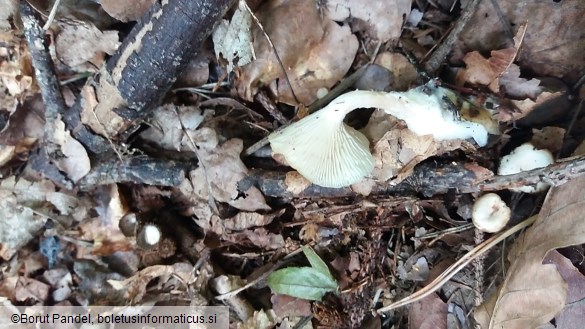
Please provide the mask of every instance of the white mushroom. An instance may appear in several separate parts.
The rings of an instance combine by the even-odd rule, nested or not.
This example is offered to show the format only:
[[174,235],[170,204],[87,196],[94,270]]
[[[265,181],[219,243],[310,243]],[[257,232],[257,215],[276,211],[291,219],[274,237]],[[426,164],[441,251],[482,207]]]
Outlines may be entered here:
[[461,120],[450,110],[445,105],[443,90],[432,82],[404,93],[396,92],[352,91],[338,97],[325,107],[318,111],[285,128],[270,135],[269,139],[274,154],[281,154],[290,166],[294,168],[311,182],[320,186],[337,188],[353,184],[361,180],[373,170],[374,161],[369,149],[369,142],[364,135],[343,122],[345,115],[357,108],[379,108],[405,122],[409,129],[419,135],[433,135],[436,140],[445,140],[473,138],[481,147],[487,143],[487,129],[480,124]]
[[506,226],[511,216],[511,210],[501,198],[496,193],[487,193],[477,199],[472,208],[472,220],[476,228],[484,232],[490,233],[494,233],[499,231]]
[[[554,163],[554,158],[548,150],[538,150],[530,143],[524,143],[512,151],[509,155],[502,157],[498,171],[498,175],[509,175],[544,167]],[[539,183],[535,186],[525,186],[518,188],[511,189],[512,191],[530,193],[534,193],[544,191],[549,185],[545,183]]]
[[154,248],[161,240],[161,233],[160,229],[157,225],[150,223],[146,223],[137,234],[136,239],[137,243],[141,248],[148,249]]

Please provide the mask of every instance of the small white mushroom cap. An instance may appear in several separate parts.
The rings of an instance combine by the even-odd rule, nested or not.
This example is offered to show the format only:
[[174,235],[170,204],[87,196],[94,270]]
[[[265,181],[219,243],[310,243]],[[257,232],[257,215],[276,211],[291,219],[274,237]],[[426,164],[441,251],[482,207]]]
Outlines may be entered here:
[[[509,175],[544,167],[554,163],[554,158],[548,150],[538,150],[530,143],[524,143],[515,149],[508,155],[502,157],[498,171],[498,175]],[[524,186],[519,188],[511,189],[512,191],[530,193],[534,193],[544,191],[549,185],[544,183],[539,183],[535,186]]]
[[472,221],[476,228],[484,232],[491,233],[497,232],[504,228],[510,219],[511,215],[511,210],[501,198],[496,193],[487,193],[477,199],[472,208]]
[[299,121],[294,123],[282,130],[271,134],[269,138],[273,153],[283,155],[288,164],[313,183],[325,187],[337,188],[351,185],[361,180],[373,170],[374,161],[369,149],[369,142],[363,134],[343,123],[343,119],[348,112],[343,106],[343,95],[321,110],[306,117]]
[[160,242],[161,238],[161,233],[160,229],[157,225],[150,223],[146,223],[141,229],[136,238],[137,244],[141,247],[145,249],[149,249],[154,247]]

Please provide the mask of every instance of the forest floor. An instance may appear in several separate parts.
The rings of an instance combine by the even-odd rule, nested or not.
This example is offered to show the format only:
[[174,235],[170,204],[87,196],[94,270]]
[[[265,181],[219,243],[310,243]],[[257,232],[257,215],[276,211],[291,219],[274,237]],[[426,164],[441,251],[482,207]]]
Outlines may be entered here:
[[[585,110],[585,6],[581,0],[538,1],[508,0],[393,0],[389,1],[309,0],[192,1],[76,0],[0,0],[0,306],[177,305],[229,307],[229,328],[581,328],[585,318]],[[502,213],[506,222],[479,224],[479,220]],[[481,208],[478,201],[490,198],[504,203]],[[211,9],[189,13],[188,6]],[[342,108],[348,117],[330,114]],[[186,15],[202,26],[175,15]]]

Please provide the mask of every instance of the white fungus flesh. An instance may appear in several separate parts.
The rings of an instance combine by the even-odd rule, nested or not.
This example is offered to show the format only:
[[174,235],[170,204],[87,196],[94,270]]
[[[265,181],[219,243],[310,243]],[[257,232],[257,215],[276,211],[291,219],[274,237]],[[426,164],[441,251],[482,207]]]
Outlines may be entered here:
[[[508,155],[502,157],[498,171],[498,175],[509,175],[544,167],[554,163],[554,158],[550,152],[544,149],[540,150],[535,148],[531,143],[525,143],[515,149]],[[544,191],[549,185],[545,183],[539,183],[535,186],[524,186],[519,188],[511,189],[512,191],[528,193],[534,193]]]
[[473,138],[481,147],[487,143],[488,131],[480,124],[461,120],[451,111],[446,108],[441,90],[430,83],[403,93],[397,92],[353,91],[339,96],[324,108],[279,131],[272,133],[269,137],[273,153],[282,155],[288,164],[313,183],[320,186],[336,188],[348,186],[361,180],[374,169],[374,160],[370,152],[368,139],[361,133],[343,123],[346,114],[358,108],[379,108],[405,122],[409,129],[419,135],[431,135],[438,140],[468,139]]
[[472,220],[475,227],[481,231],[488,233],[493,233],[498,232],[506,226],[511,216],[511,210],[501,198],[496,193],[488,193],[477,199],[472,208]]

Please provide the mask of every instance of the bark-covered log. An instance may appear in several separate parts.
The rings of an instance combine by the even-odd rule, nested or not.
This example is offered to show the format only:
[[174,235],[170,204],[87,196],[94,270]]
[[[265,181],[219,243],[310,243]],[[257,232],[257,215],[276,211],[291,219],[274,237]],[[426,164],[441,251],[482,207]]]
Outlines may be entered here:
[[[550,166],[510,175],[492,175],[490,171],[473,163],[439,163],[432,161],[422,163],[416,166],[412,175],[397,185],[377,182],[372,187],[370,195],[392,194],[396,196],[418,194],[428,197],[454,190],[460,193],[469,193],[495,191],[545,183],[558,186],[585,174],[585,155],[568,159],[564,159]],[[82,188],[90,188],[96,185],[123,182],[128,182],[178,187],[185,177],[186,173],[196,168],[194,164],[159,160],[142,156],[128,159],[121,163],[113,160],[96,168],[79,183]],[[350,187],[340,188],[326,188],[311,184],[304,189],[294,186],[287,186],[286,172],[252,169],[239,183],[239,190],[246,190],[251,186],[256,186],[265,196],[285,198],[322,198],[355,197],[360,195]]]
[[[217,21],[222,18],[234,0],[164,0],[157,1],[131,31],[115,54],[110,58],[105,66],[101,69],[99,77],[86,85],[86,92],[82,93],[82,98],[67,115],[68,126],[78,139],[95,153],[102,153],[110,147],[109,142],[121,139],[121,135],[138,121],[145,118],[154,107],[160,102],[190,58],[195,56],[204,40],[208,37]],[[90,86],[96,89],[87,91]]]
[[129,183],[153,185],[166,186],[178,186],[185,178],[188,165],[183,163],[178,163],[174,161],[154,159],[146,156],[138,156],[134,157],[129,157],[120,161],[116,157],[95,166],[90,173],[85,176],[78,184],[81,190],[88,190],[96,186],[115,183]]
[[64,113],[66,106],[61,92],[60,85],[55,72],[54,64],[50,56],[48,45],[45,35],[35,11],[27,1],[22,0],[20,6],[20,12],[24,27],[24,33],[35,71],[35,78],[38,84],[45,107],[45,113],[44,150],[49,154],[49,160],[61,155],[59,147],[53,140],[57,122]]

